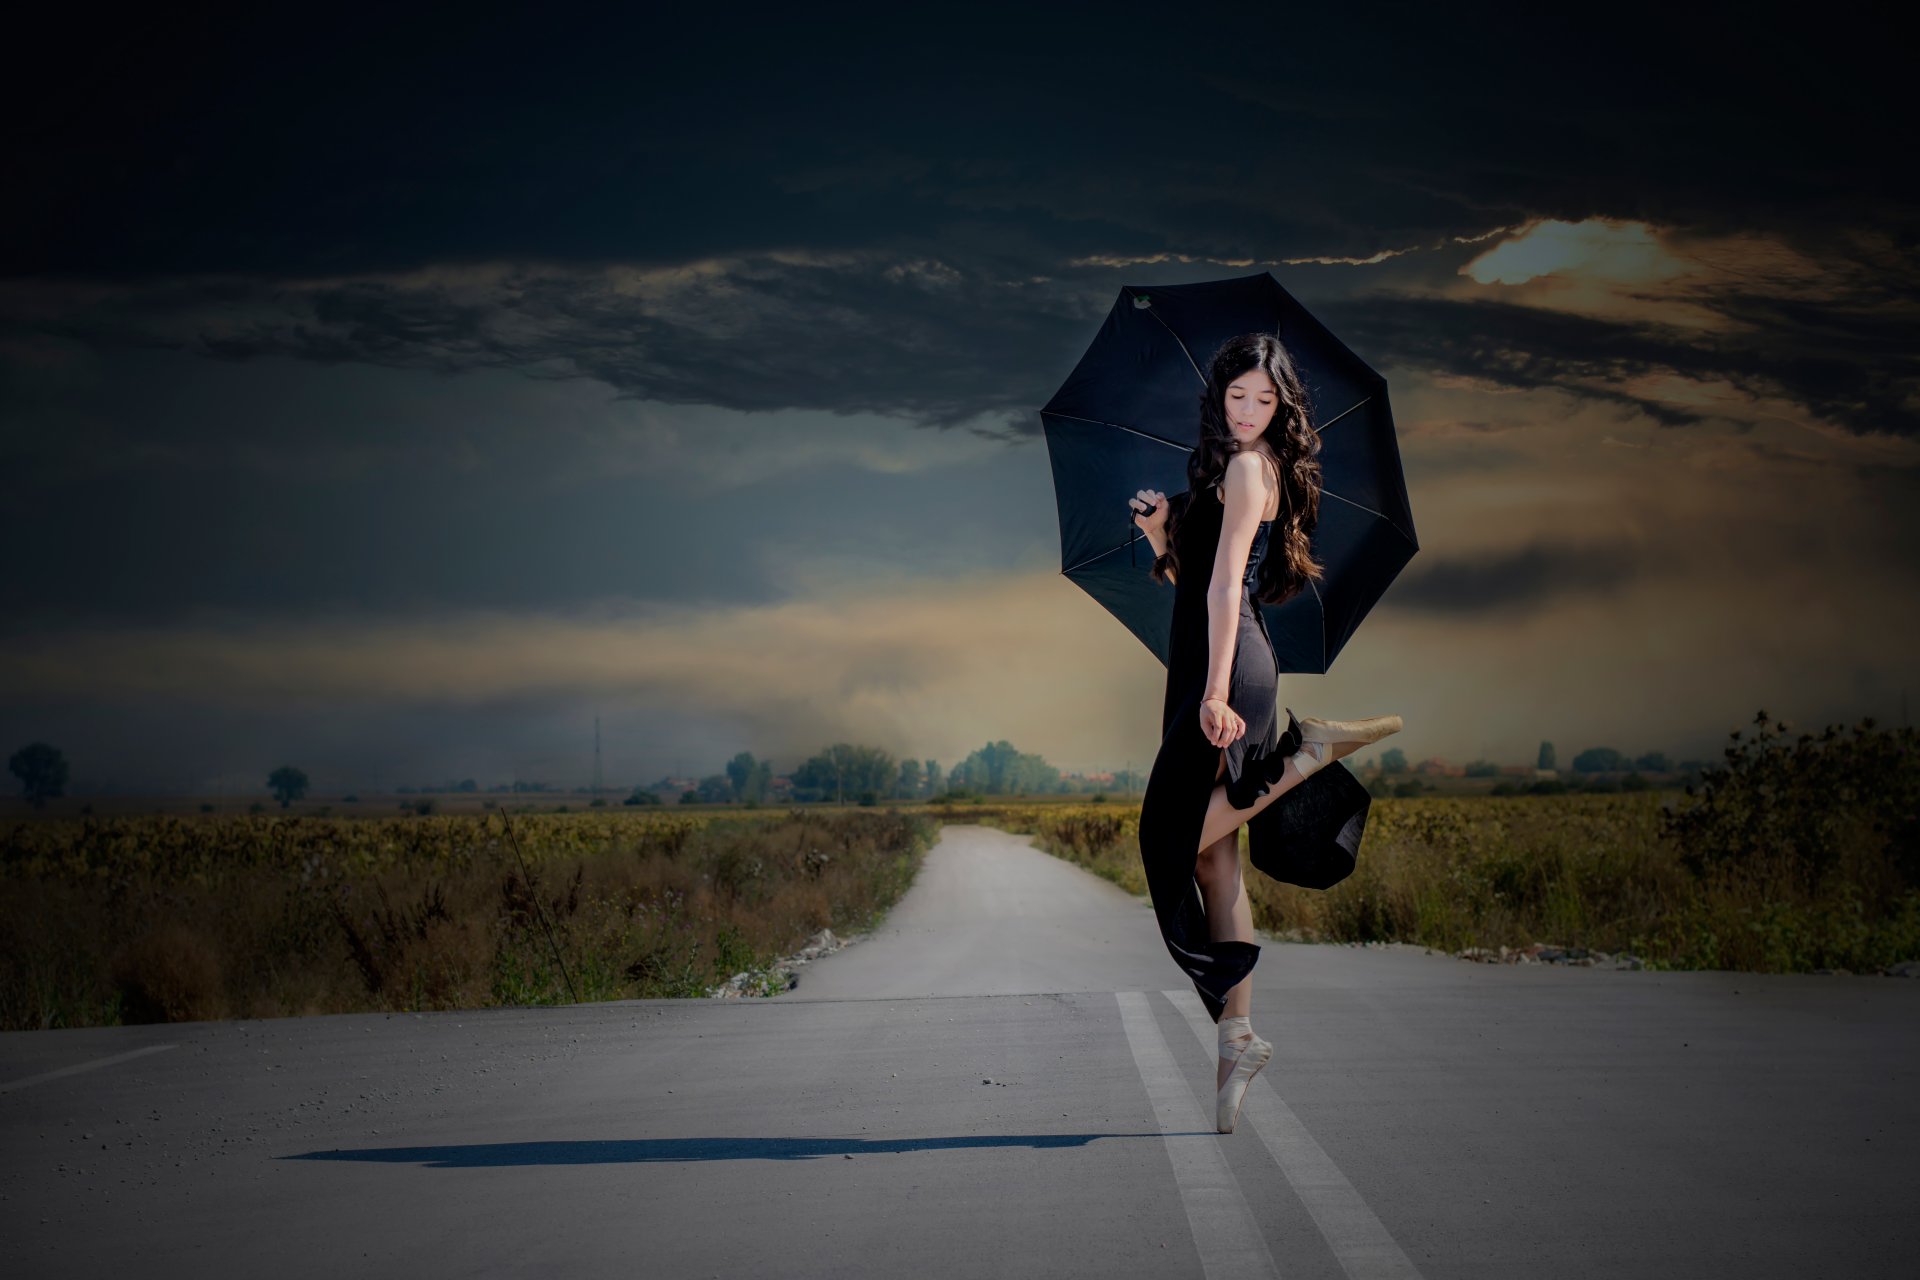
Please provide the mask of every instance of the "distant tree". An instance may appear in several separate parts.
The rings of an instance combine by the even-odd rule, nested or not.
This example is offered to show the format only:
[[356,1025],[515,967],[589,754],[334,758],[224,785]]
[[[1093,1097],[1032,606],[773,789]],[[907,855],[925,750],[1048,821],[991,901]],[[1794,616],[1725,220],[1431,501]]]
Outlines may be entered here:
[[769,762],[757,759],[749,752],[741,751],[727,763],[726,772],[733,789],[733,797],[746,803],[763,804],[771,787],[772,769]]
[[290,765],[283,765],[272,773],[266,783],[284,808],[288,808],[291,803],[304,797],[309,785],[308,776],[301,770]]
[[957,782],[950,780],[950,788],[955,786],[979,793],[1011,795],[1052,793],[1057,791],[1061,780],[1059,770],[1035,754],[1018,752],[1009,741],[1001,740],[975,750],[956,768]]
[[901,762],[900,767],[896,795],[902,798],[916,798],[921,794],[922,780],[922,762],[918,759],[909,758]]
[[789,775],[793,798],[800,801],[837,802],[844,794],[843,773],[836,753],[830,749],[826,752],[817,753],[803,760]]
[[1464,775],[1470,777],[1494,777],[1499,775],[1499,767],[1495,762],[1484,759],[1479,759],[1466,764],[1464,768]]
[[1403,750],[1399,746],[1382,750],[1379,766],[1382,774],[1402,774],[1409,770]]
[[686,804],[698,803],[700,799],[699,789],[691,788],[684,791],[681,796],[679,803]]
[[1616,749],[1605,747],[1595,747],[1580,752],[1574,759],[1572,767],[1577,772],[1600,772],[1621,770],[1627,766],[1626,757]]
[[927,757],[922,764],[923,793],[930,795],[940,788],[943,777],[940,767],[936,759]]
[[856,744],[836,743],[806,759],[791,775],[795,799],[805,801],[843,802],[856,800],[861,792],[869,790],[881,795],[891,794],[897,782],[899,766],[888,752],[878,748]]
[[1672,767],[1665,753],[1657,751],[1651,751],[1642,754],[1633,763],[1633,769],[1654,772],[1665,772],[1670,771]]
[[636,786],[624,802],[625,805],[657,805],[661,803],[660,798],[656,793],[643,787]]
[[733,784],[726,774],[714,774],[701,779],[696,789],[700,802],[707,803],[726,803],[734,798]]
[[458,792],[467,793],[473,793],[479,790],[476,780],[469,778],[461,781],[456,788]]
[[17,750],[10,758],[10,771],[21,780],[24,797],[37,809],[44,808],[46,799],[62,797],[69,775],[69,765],[62,751],[42,741],[36,741]]
[[1557,769],[1555,748],[1551,741],[1543,740],[1540,745],[1538,754],[1536,767],[1540,769],[1549,770]]

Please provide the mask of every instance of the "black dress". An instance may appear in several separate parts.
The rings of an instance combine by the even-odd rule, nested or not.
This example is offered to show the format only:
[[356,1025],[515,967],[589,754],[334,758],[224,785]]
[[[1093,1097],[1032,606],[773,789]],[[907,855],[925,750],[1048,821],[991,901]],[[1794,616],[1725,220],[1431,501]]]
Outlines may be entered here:
[[[1254,600],[1255,585],[1274,521],[1261,521],[1253,538],[1244,573],[1228,696],[1229,707],[1246,721],[1246,732],[1223,750],[1207,741],[1197,719],[1209,664],[1208,587],[1223,523],[1223,503],[1211,492],[1188,502],[1179,527],[1180,574],[1176,582],[1163,713],[1163,737],[1144,793],[1139,832],[1144,869],[1160,929],[1171,955],[1189,976],[1214,1022],[1222,1015],[1227,991],[1249,975],[1261,949],[1250,942],[1212,940],[1201,893],[1194,877],[1203,827],[1221,751],[1227,755],[1223,783],[1233,807],[1244,810],[1268,792],[1302,742],[1296,719],[1278,705],[1278,665],[1262,611]],[[1247,823],[1250,854],[1257,868],[1298,884],[1291,867],[1316,868],[1351,860],[1360,845],[1370,795],[1337,760],[1315,771]]]

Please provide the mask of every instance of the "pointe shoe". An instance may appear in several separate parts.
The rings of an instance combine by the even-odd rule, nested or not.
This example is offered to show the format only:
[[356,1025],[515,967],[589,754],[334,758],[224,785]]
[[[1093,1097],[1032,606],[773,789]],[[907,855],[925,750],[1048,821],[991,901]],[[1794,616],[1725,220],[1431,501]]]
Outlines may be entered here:
[[1221,1019],[1219,1025],[1220,1058],[1233,1064],[1226,1081],[1217,1089],[1216,1126],[1219,1133],[1233,1133],[1246,1090],[1253,1076],[1270,1061],[1273,1050],[1271,1043],[1252,1033],[1248,1016]]
[[1400,715],[1386,715],[1353,720],[1326,720],[1313,717],[1299,718],[1287,707],[1287,712],[1301,741],[1301,747],[1290,758],[1302,780],[1333,760],[1332,747],[1338,744],[1370,744],[1400,730],[1404,724]]

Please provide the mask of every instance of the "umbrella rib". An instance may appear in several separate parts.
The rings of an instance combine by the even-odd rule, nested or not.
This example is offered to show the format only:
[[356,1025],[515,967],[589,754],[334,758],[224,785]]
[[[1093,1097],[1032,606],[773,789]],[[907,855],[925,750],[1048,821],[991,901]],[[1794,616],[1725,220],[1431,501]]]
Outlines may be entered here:
[[1316,429],[1316,434],[1321,434],[1329,427],[1371,401],[1372,397],[1367,396],[1326,422]]
[[1412,545],[1418,546],[1415,540],[1398,522],[1381,512],[1363,505],[1323,487],[1321,493],[1323,497],[1332,497],[1373,515],[1402,535]]
[[1164,445],[1191,453],[1192,449],[1188,446],[1119,424],[1072,415],[1050,410],[1042,410],[1043,415],[1069,420],[1105,426],[1142,437]]
[[1106,551],[1101,552],[1073,565],[1064,568],[1060,571],[1063,575],[1069,573],[1106,556],[1116,554],[1119,550],[1124,549],[1137,541],[1137,537],[1130,537],[1128,541]]
[[1324,600],[1312,579],[1308,579],[1308,585],[1313,589],[1320,612],[1322,643],[1322,674],[1326,673],[1328,667],[1326,652],[1327,639],[1326,630],[1326,614]]
[[1347,498],[1323,486],[1321,490],[1322,496],[1335,498],[1375,516],[1384,521],[1392,523],[1390,519],[1381,512]]
[[1149,312],[1157,322],[1161,323],[1180,348],[1204,386],[1207,378],[1194,360],[1186,345],[1159,314],[1157,310],[1149,307]]
[[[1392,526],[1412,543],[1412,537],[1392,519],[1380,511],[1365,506],[1330,490],[1323,486],[1321,491],[1322,495],[1336,498],[1370,514]],[[1373,397],[1367,396],[1316,429],[1316,434],[1320,434],[1335,423],[1367,404]]]

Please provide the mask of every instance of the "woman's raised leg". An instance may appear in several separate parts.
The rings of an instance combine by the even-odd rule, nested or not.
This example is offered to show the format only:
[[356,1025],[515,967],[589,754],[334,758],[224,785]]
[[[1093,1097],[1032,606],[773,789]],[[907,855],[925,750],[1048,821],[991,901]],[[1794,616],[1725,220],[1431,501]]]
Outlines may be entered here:
[[[1278,780],[1247,809],[1236,809],[1228,800],[1225,785],[1215,785],[1211,795],[1198,847],[1203,851],[1229,834],[1237,833],[1239,828],[1303,780],[1289,759]],[[1339,759],[1368,744],[1362,743],[1336,743],[1330,759]],[[1222,752],[1221,767],[1223,772],[1225,758]],[[1217,771],[1216,780],[1222,775]]]

